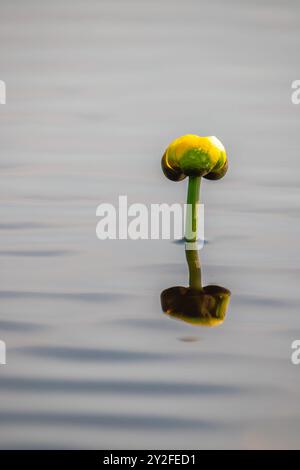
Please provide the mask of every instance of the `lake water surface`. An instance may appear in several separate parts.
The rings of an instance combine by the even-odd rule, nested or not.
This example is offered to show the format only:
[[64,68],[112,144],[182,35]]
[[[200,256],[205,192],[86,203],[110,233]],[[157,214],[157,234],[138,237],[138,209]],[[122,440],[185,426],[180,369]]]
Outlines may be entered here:
[[[300,206],[299,189],[300,107],[291,103],[291,82],[299,78],[299,2],[218,0],[192,1],[58,1],[12,0],[0,3],[0,78],[7,84],[7,104],[0,107],[1,181],[0,255],[2,270],[0,293],[0,338],[7,343],[7,366],[0,366],[0,448],[184,448],[299,448],[300,416],[300,366],[291,365],[291,342],[300,337],[299,284],[299,224]],[[205,207],[205,246],[201,253],[203,284],[218,284],[231,290],[231,299],[225,322],[217,328],[200,328],[168,317],[161,311],[160,294],[165,288],[189,283],[183,245],[169,241],[101,241],[96,238],[96,207],[102,202],[117,203],[119,194],[127,194],[129,203],[185,202],[186,182],[172,183],[165,178],[160,169],[160,157],[171,139],[186,133],[218,136],[226,146],[230,167],[224,180],[202,182],[201,197]]]

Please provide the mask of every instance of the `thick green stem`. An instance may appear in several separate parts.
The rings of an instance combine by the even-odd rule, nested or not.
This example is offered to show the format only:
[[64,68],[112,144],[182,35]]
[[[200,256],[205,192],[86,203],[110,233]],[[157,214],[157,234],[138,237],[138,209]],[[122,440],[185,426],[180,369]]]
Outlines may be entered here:
[[186,250],[186,257],[188,265],[189,273],[189,286],[192,288],[200,290],[202,289],[201,268],[200,260],[199,255],[197,250]]
[[190,176],[188,186],[187,205],[186,224],[185,239],[189,242],[193,242],[197,241],[198,225],[198,220],[197,212],[199,201],[200,187],[201,177],[197,176]]

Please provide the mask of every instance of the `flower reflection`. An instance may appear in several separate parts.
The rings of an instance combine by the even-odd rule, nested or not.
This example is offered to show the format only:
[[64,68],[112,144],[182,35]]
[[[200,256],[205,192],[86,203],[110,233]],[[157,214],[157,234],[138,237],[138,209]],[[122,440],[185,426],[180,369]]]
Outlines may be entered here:
[[189,270],[189,287],[176,286],[164,290],[161,294],[161,303],[163,312],[172,317],[198,326],[207,326],[212,327],[220,325],[224,321],[231,294],[229,290],[223,287],[215,285],[209,285],[202,288],[201,275],[201,268],[198,250],[186,250],[186,257]]

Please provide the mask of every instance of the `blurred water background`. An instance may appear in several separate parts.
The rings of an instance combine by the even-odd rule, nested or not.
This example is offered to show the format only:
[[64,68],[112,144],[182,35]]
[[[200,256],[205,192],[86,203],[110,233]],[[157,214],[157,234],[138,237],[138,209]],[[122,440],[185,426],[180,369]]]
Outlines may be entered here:
[[[291,341],[300,338],[299,297],[299,153],[300,107],[291,103],[291,82],[299,78],[299,2],[272,0],[139,1],[57,0],[0,0],[0,78],[7,84],[7,104],[0,107],[1,240],[0,337],[7,344],[7,366],[0,366],[0,448],[288,448],[299,447],[300,413],[299,404],[300,368],[291,364]],[[186,133],[218,136],[226,146],[231,168],[224,179],[217,182],[204,181],[202,185],[207,243],[201,254],[204,284],[215,283],[232,290],[231,302],[224,324],[217,328],[198,328],[166,317],[160,309],[160,291],[171,286],[188,284],[183,246],[167,241],[99,241],[96,237],[96,207],[102,202],[117,203],[119,194],[127,194],[129,203],[185,202],[186,183],[172,183],[163,176],[160,167],[161,154],[172,139]]]

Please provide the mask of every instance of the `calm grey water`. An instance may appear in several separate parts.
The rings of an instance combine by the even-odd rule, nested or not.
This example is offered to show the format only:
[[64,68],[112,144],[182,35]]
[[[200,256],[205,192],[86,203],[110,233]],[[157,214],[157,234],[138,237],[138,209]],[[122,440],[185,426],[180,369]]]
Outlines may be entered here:
[[[1,185],[0,253],[2,270],[0,293],[0,337],[7,344],[7,366],[0,366],[0,447],[7,448],[299,448],[300,414],[299,404],[300,368],[291,364],[291,341],[300,339],[299,284],[299,154],[300,106],[291,104],[291,82],[299,77],[299,2],[217,0],[189,1],[34,1],[0,0],[0,78],[7,83],[7,104],[0,107]],[[226,145],[231,169],[222,181],[202,183],[207,243],[201,253],[204,284],[215,283],[231,289],[232,295],[225,323],[217,328],[199,328],[169,318],[161,312],[160,291],[171,286],[188,284],[183,246],[169,241],[99,241],[96,237],[96,207],[102,202],[117,203],[119,194],[128,194],[129,203],[184,202],[187,182],[173,184],[161,174],[160,157],[171,139],[186,133],[218,136]]]

